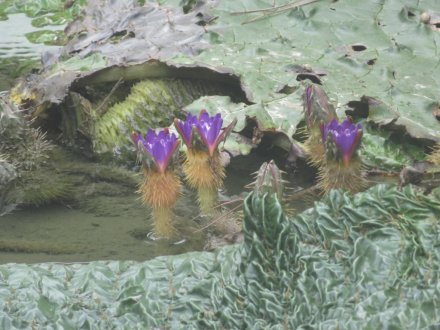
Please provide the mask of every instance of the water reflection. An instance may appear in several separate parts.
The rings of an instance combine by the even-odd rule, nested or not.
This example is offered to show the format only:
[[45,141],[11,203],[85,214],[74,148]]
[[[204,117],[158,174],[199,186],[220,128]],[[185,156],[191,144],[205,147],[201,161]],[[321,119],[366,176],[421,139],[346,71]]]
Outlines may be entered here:
[[[32,33],[43,30],[35,27],[31,25],[32,18],[27,17],[24,13],[14,14],[8,15],[8,20],[0,21],[0,29],[1,33],[0,38],[0,58],[20,57],[30,59],[40,59],[41,55],[44,51],[52,50],[58,48],[55,46],[50,46],[42,44],[31,43],[26,37],[26,34]],[[55,31],[62,30],[64,26],[51,26],[49,25],[44,27],[44,30]]]

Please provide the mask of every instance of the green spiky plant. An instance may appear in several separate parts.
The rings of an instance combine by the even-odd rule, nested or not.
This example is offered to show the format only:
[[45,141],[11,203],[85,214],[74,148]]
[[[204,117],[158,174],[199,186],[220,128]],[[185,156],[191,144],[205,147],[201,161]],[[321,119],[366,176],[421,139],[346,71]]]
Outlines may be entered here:
[[[292,214],[294,210],[286,206],[288,202],[288,197],[284,192],[288,189],[286,186],[287,181],[283,179],[283,173],[272,159],[271,161],[262,163],[259,170],[254,173],[254,180],[244,187],[251,190],[256,194],[263,195],[266,193],[275,194],[279,200],[283,205],[285,212]],[[213,226],[215,233],[219,235],[226,235],[230,237],[242,230],[242,224],[241,219],[243,218],[242,205],[242,198],[228,202],[228,204],[241,203],[236,206],[226,211],[223,211],[214,218],[212,222],[201,229],[204,229]],[[226,242],[213,240],[208,243],[209,248],[221,246]]]
[[8,210],[12,210],[14,207],[13,203],[8,203],[10,191],[12,185],[17,176],[17,174],[14,166],[7,161],[7,156],[0,154],[0,216],[4,214],[8,213]]
[[0,154],[5,155],[2,162],[4,166],[6,160],[13,171],[8,171],[15,174],[9,178],[7,189],[5,188],[2,194],[2,199],[4,206],[22,203],[37,206],[66,197],[71,186],[65,180],[61,180],[52,169],[47,168],[46,163],[53,146],[47,139],[45,134],[38,129],[33,128],[30,121],[23,112],[18,110],[13,104],[9,103],[6,97],[0,99],[1,114],[0,117],[0,137],[2,142],[0,146]]

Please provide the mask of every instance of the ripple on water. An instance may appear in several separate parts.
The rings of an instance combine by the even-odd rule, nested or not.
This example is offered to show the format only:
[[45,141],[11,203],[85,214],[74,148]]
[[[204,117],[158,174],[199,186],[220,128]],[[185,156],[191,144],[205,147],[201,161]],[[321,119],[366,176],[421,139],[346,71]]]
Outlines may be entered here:
[[[52,46],[32,43],[26,38],[26,34],[42,30],[31,25],[32,18],[27,17],[24,13],[19,13],[17,14],[12,14],[8,15],[8,20],[0,21],[0,29],[1,33],[0,38],[0,58],[23,57],[35,59],[40,59],[42,52],[59,48],[56,46]],[[65,26],[45,26],[44,30],[56,31],[57,30],[62,30]]]

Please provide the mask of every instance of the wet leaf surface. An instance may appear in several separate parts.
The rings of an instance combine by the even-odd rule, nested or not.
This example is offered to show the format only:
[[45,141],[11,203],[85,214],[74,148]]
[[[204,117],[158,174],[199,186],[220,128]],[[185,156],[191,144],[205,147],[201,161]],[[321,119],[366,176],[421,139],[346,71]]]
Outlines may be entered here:
[[0,317],[5,325],[13,321],[16,327],[27,327],[34,323],[38,325],[80,328],[84,326],[104,328],[120,327],[221,328],[277,327],[282,324],[294,329],[303,326],[322,327],[338,325],[346,329],[356,329],[364,327],[381,328],[385,326],[419,328],[433,326],[437,323],[436,310],[439,293],[437,287],[440,256],[436,251],[439,230],[440,204],[438,188],[429,195],[424,195],[409,186],[401,190],[391,185],[378,185],[353,197],[335,190],[312,208],[292,218],[286,218],[275,196],[251,194],[244,202],[244,243],[221,248],[215,252],[194,252],[177,256],[161,257],[145,262],[117,261],[98,261],[85,264],[67,264],[51,263],[31,265],[9,264],[0,266],[0,278],[5,285],[0,289]]

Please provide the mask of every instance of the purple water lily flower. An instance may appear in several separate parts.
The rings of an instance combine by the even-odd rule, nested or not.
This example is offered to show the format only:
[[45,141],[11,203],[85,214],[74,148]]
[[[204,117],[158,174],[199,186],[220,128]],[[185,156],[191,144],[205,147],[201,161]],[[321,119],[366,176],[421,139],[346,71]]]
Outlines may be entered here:
[[360,124],[356,125],[349,119],[344,120],[340,125],[337,120],[333,118],[333,120],[326,124],[321,126],[321,130],[323,142],[325,143],[329,137],[334,141],[340,152],[345,166],[347,166],[353,154],[359,145],[363,133],[362,131],[362,127]]
[[170,134],[169,130],[166,128],[157,133],[153,130],[149,129],[145,137],[138,133],[132,133],[132,139],[135,144],[138,148],[141,144],[144,149],[153,160],[157,168],[160,173],[164,173],[170,161],[171,157],[176,149],[178,145],[179,141],[174,133]]
[[182,120],[175,119],[174,123],[177,130],[181,136],[185,144],[188,148],[192,148],[193,127],[196,127],[195,126],[197,122],[197,117],[193,115],[189,114],[188,113],[186,120],[184,121],[180,121]]
[[[237,121],[235,118],[231,124],[230,124],[222,130],[223,120],[220,113],[210,117],[206,110],[202,109],[198,117],[188,114],[186,121],[175,120],[175,126],[188,148],[199,148],[201,144],[196,141],[201,142],[208,150],[210,156],[214,156],[213,155],[220,142],[224,140],[234,127]],[[193,141],[193,134],[195,128],[200,138],[201,139]]]
[[223,121],[219,113],[211,117],[206,111],[207,110],[202,110],[199,116],[198,120],[195,125],[198,132],[201,138],[208,149],[210,155],[212,156],[218,145],[224,139],[225,131],[221,132]]
[[322,139],[324,143],[325,143],[328,137],[329,132],[333,131],[338,129],[339,124],[337,120],[335,119],[332,120],[326,124],[323,124],[323,123],[320,125],[321,129]]

